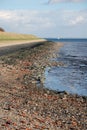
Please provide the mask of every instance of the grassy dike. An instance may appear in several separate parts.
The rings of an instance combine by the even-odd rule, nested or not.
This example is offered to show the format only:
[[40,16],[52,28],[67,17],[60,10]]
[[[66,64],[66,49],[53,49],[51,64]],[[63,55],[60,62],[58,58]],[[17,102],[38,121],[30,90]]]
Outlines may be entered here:
[[11,45],[9,46],[13,45],[27,43],[35,42],[39,41],[43,41],[45,39],[42,39],[33,35],[27,34],[22,34],[12,33],[4,32],[0,32],[0,47],[7,46]]
[[22,40],[20,41],[25,40],[37,40],[41,38],[35,37],[37,36],[26,34],[20,34],[12,33],[4,32],[0,32],[0,42],[14,41],[18,41],[17,40],[19,41]]

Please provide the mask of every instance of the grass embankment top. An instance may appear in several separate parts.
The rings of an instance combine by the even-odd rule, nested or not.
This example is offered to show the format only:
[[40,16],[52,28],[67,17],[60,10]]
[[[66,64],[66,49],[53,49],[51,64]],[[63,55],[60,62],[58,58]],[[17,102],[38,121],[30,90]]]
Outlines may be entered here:
[[18,41],[22,40],[20,41],[25,40],[29,40],[27,41],[32,40],[39,40],[41,39],[33,35],[25,34],[20,34],[12,33],[4,32],[0,32],[0,42],[2,42],[7,41],[5,42],[10,41]]

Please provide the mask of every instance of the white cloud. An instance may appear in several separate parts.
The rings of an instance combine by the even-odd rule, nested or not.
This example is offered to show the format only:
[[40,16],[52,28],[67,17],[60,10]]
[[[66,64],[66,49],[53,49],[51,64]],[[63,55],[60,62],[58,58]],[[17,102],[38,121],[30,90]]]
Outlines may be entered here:
[[84,22],[84,20],[85,20],[83,16],[79,16],[77,17],[73,20],[70,21],[71,25],[82,24],[80,23]]
[[48,17],[46,12],[42,13],[44,12],[34,11],[30,10],[32,11],[27,10],[23,11],[25,10],[16,10],[14,11],[0,11],[0,23],[3,27],[3,25],[7,26],[7,29],[8,27],[10,31],[15,31],[27,33],[32,33],[33,31],[42,30],[40,31],[47,29],[48,29],[53,26],[54,26],[54,23],[52,23],[52,20]]
[[[34,34],[40,36],[50,36],[51,34],[52,38],[55,34],[56,35],[58,36],[59,33],[61,36],[63,32],[65,36],[66,35],[71,34],[69,33],[71,32],[67,33],[67,30],[71,30],[72,27],[76,33],[76,34],[80,35],[79,34],[77,27],[78,28],[82,29],[81,28],[85,30],[85,35],[87,35],[86,31],[87,25],[87,10],[78,11],[68,10],[60,10],[44,11],[30,10],[32,11],[26,10],[19,10],[9,11],[11,10],[6,11],[2,10],[4,11],[0,11],[0,26],[2,27],[7,31],[13,32],[22,33]],[[75,35],[74,33],[71,35]]]
[[86,2],[86,0],[49,0],[48,3],[53,3],[66,2]]
[[87,23],[87,10],[83,10],[85,11],[64,11],[64,13],[63,17],[66,25],[72,26],[76,26],[81,25]]
[[10,19],[11,17],[12,16],[10,11],[8,12],[4,11],[0,11],[0,18],[5,19]]

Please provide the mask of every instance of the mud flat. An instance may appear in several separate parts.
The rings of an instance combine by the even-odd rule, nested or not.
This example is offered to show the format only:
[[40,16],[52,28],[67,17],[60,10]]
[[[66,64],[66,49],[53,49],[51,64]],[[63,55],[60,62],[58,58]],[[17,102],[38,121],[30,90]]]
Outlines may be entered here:
[[64,65],[60,62],[55,62],[51,60],[50,59],[57,56],[56,51],[58,51],[62,45],[61,43],[45,42],[42,44],[37,45],[39,46],[35,46],[19,49],[5,55],[0,56],[0,130],[86,130],[87,128],[87,97],[84,97],[76,95],[72,95],[66,92],[57,92],[46,89],[43,84],[44,80],[44,76],[43,76],[45,68],[48,66],[57,66]]

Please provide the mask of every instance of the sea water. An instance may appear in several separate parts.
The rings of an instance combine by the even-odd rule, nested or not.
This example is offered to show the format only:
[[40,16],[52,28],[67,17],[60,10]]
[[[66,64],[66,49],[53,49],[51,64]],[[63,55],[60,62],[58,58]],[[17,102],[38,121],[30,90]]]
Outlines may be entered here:
[[57,58],[53,59],[58,62],[61,62],[65,65],[61,66],[51,67],[46,68],[45,73],[45,80],[44,84],[47,88],[58,91],[66,91],[70,93],[75,94],[86,96],[87,96],[87,39],[59,39],[61,40],[56,39],[52,39],[50,40],[56,41],[55,44],[59,41],[64,43],[64,46],[62,47],[61,48],[59,52],[58,51],[59,56]]

